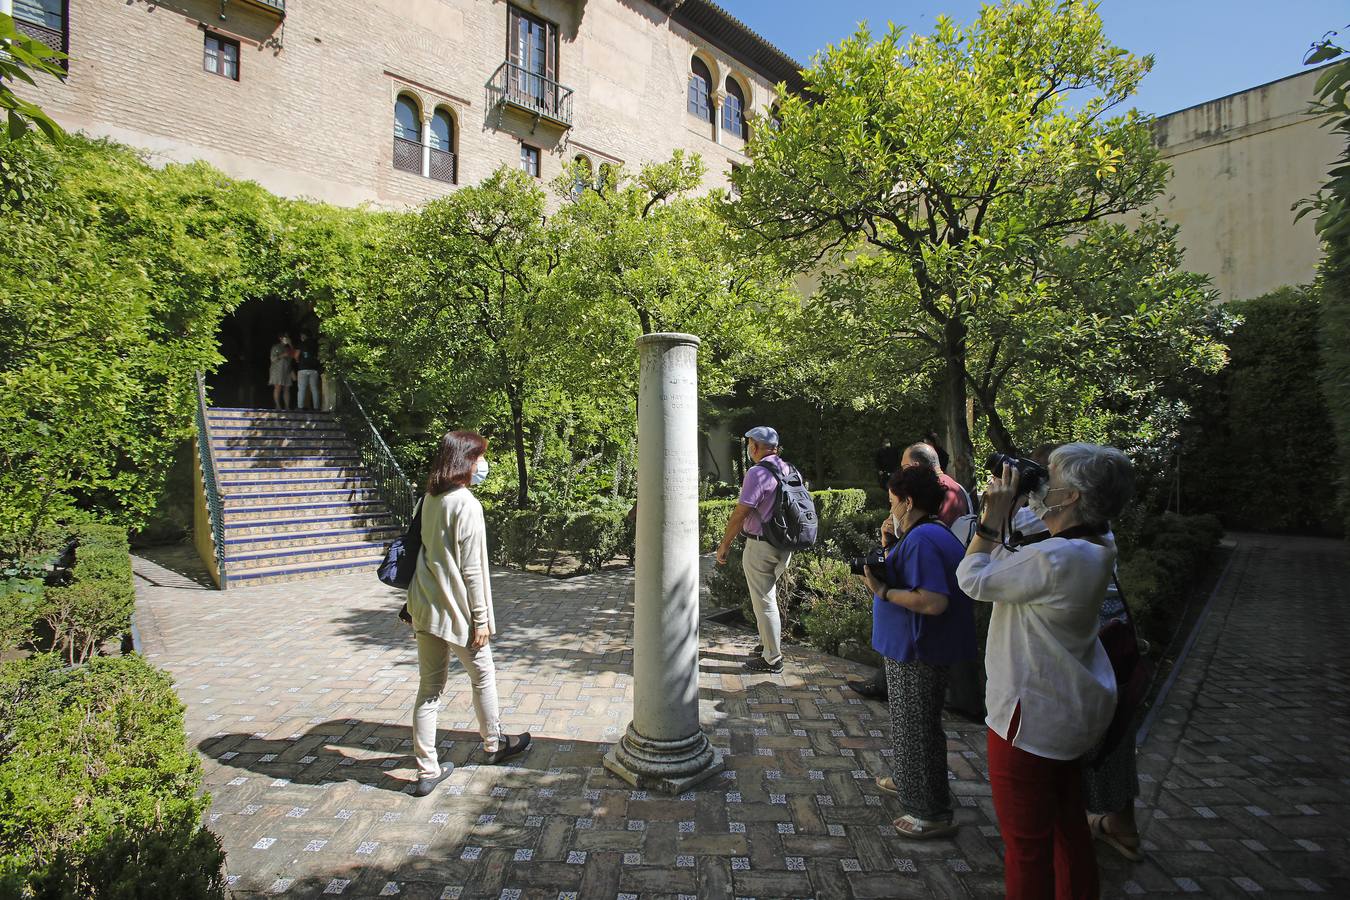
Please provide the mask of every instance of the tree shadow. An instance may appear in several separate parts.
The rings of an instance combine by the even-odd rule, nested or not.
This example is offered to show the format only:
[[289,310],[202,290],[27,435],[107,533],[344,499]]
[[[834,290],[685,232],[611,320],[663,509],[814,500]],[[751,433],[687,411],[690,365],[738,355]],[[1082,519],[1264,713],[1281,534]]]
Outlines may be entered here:
[[135,548],[132,554],[135,577],[155,587],[189,590],[217,590],[215,585],[193,546],[187,543],[178,543]]

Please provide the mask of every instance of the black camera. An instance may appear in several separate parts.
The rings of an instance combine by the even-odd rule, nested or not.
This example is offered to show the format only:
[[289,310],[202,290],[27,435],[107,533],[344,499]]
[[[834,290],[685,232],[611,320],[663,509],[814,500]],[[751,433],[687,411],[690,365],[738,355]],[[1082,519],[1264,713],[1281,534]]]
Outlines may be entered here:
[[851,558],[847,560],[851,574],[860,576],[867,572],[884,584],[888,581],[885,562],[887,551],[882,547],[875,547],[862,556]]
[[1001,452],[995,452],[988,459],[986,465],[991,474],[997,477],[1001,476],[1004,468],[1010,466],[1020,472],[1020,478],[1018,490],[1019,495],[1034,493],[1042,483],[1048,481],[1049,473],[1045,467],[1031,459],[1015,457]]

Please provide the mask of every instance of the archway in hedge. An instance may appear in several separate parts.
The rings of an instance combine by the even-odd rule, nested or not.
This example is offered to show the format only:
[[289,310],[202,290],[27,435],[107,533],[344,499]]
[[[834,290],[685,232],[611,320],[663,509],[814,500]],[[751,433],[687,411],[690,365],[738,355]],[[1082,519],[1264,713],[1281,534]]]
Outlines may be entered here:
[[316,335],[318,322],[312,311],[300,304],[275,297],[261,297],[248,300],[222,319],[217,334],[218,348],[224,360],[215,372],[208,375],[209,402],[218,407],[271,408],[272,402],[268,378],[270,361],[269,352],[279,333],[285,332],[298,343],[301,330],[309,330]]

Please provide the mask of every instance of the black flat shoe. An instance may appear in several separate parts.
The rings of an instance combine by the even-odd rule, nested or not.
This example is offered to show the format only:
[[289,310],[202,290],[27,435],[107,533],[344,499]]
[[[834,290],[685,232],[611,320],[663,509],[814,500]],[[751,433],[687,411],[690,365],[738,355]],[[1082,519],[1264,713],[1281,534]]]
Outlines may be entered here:
[[884,701],[888,700],[888,692],[884,684],[873,681],[851,681],[847,682],[849,688],[864,698],[873,700]]
[[442,769],[440,775],[433,777],[419,777],[411,790],[412,796],[421,797],[429,796],[436,787],[452,774],[454,767],[452,762],[442,760],[441,765]]
[[768,663],[760,656],[747,660],[743,667],[747,672],[775,674],[782,674],[784,666],[781,659],[775,663]]
[[496,765],[527,750],[531,743],[531,736],[527,731],[518,735],[503,737],[501,745],[497,751],[486,754],[488,764]]

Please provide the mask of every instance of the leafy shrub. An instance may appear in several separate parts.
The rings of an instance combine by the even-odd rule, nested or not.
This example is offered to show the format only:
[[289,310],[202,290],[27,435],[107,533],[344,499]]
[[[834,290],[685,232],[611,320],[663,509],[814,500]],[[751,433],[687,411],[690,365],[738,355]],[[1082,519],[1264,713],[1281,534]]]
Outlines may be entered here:
[[801,622],[807,638],[813,646],[832,654],[838,654],[843,643],[852,643],[870,647],[873,599],[865,585],[851,574],[846,563],[841,560],[813,555],[800,564],[798,586],[803,594]]
[[724,535],[727,525],[738,502],[734,499],[727,499],[702,501],[698,504],[700,547],[705,551],[715,549]]
[[38,616],[52,628],[55,645],[70,663],[78,662],[90,656],[103,641],[129,629],[134,605],[134,592],[131,567],[127,549],[127,534],[125,528],[105,526],[84,526],[81,539],[93,542],[77,546],[72,584],[46,588],[35,608]]
[[1119,563],[1118,577],[1139,630],[1150,641],[1157,643],[1166,641],[1183,610],[1182,606],[1223,532],[1219,519],[1212,515],[1183,516],[1166,514],[1150,522],[1141,534],[1141,545]]
[[100,549],[119,551],[125,555],[129,550],[128,530],[123,526],[94,522],[76,524],[70,527],[70,535],[77,543],[78,547],[85,550]]
[[850,519],[864,509],[867,504],[867,494],[863,489],[849,489],[813,491],[811,495],[815,503],[822,531],[828,533],[837,523]]
[[594,572],[633,545],[633,529],[624,510],[608,509],[583,512],[569,517],[562,529],[559,546],[577,555],[583,572]]
[[507,563],[522,567],[533,561],[540,551],[545,535],[543,516],[536,511],[499,508],[485,509],[485,518],[489,541],[489,554],[494,562]]
[[217,838],[199,825],[210,798],[197,795],[201,785],[199,757],[187,747],[180,704],[168,675],[149,666],[138,656],[94,658],[81,667],[64,668],[55,653],[0,663],[0,718],[7,726],[0,734],[0,797],[4,798],[0,820],[0,895],[39,897],[223,897],[223,853]]

